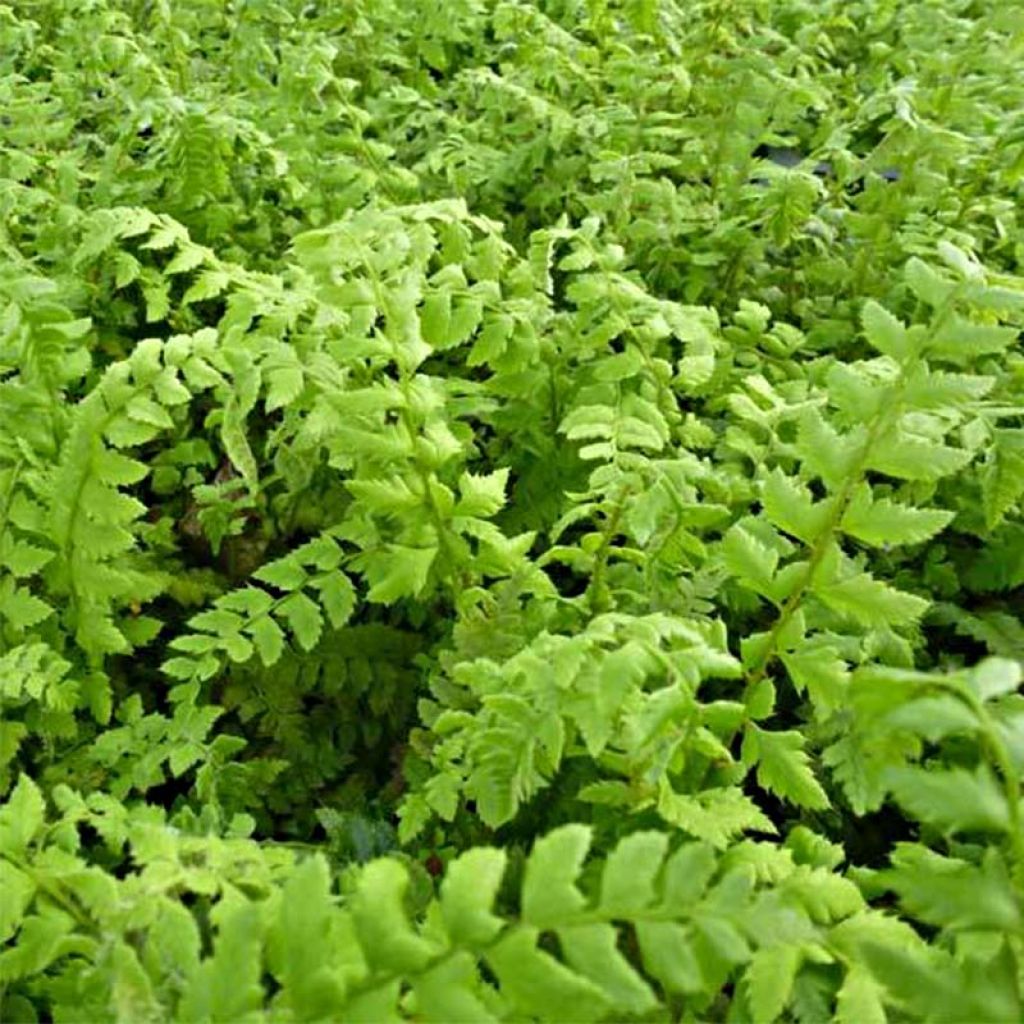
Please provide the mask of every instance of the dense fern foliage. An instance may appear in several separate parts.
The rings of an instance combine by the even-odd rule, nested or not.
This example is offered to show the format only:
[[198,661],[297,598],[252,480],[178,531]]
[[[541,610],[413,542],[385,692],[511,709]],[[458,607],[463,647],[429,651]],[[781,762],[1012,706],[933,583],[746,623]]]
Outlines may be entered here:
[[0,1021],[288,1021],[1015,1022],[1024,1018],[1024,622],[1024,223],[1024,8],[1007,0],[25,0],[0,8]]

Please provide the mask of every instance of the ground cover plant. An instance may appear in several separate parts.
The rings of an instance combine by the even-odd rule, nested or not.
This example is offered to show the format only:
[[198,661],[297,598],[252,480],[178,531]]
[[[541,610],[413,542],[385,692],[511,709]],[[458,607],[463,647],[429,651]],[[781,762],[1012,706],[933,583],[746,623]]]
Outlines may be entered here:
[[799,1022],[1020,1021],[1024,978],[1024,624],[1024,358],[1024,7],[1001,0],[350,0],[24,0],[0,7],[0,1021],[658,1021]]

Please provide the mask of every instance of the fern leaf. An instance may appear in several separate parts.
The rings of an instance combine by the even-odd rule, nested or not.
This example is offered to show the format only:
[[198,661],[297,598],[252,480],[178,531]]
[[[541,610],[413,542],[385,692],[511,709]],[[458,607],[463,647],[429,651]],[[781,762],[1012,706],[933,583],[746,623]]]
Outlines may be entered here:
[[751,724],[745,734],[743,748],[743,760],[749,764],[756,763],[758,783],[777,796],[807,808],[820,810],[829,806],[829,800],[810,766],[803,736],[796,731],[778,732],[768,731]]

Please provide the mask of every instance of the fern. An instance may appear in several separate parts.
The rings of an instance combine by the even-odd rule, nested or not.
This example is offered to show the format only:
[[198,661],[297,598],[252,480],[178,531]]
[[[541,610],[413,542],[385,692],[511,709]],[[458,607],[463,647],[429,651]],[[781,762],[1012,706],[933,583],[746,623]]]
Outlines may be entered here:
[[[3,926],[23,933],[18,955],[5,954],[0,965],[6,983],[16,983],[27,971],[51,965],[56,971],[52,992],[58,1001],[77,988],[90,1006],[112,998],[118,1013],[241,1014],[269,1011],[302,1020],[366,1013],[448,1019],[455,1013],[500,1019],[525,1013],[599,1019],[652,1012],[666,996],[683,995],[696,1011],[734,978],[741,984],[755,1016],[771,1020],[789,1001],[794,979],[806,957],[821,958],[845,923],[876,921],[853,885],[781,852],[753,845],[722,859],[706,845],[684,843],[673,850],[662,832],[632,832],[580,878],[592,835],[583,825],[566,826],[536,841],[510,907],[500,895],[508,857],[501,849],[478,847],[450,863],[438,894],[414,921],[404,906],[410,875],[398,860],[375,860],[351,876],[339,906],[324,859],[266,851],[246,840],[177,836],[149,814],[127,814],[114,829],[108,806],[60,790],[60,833],[70,838],[82,824],[95,823],[119,849],[126,838],[136,857],[136,873],[118,883],[44,840],[45,807],[37,788],[23,779],[0,814],[4,872],[14,898]],[[200,931],[175,900],[174,890],[209,892],[204,863],[213,859],[223,877],[213,890],[213,951],[203,956]],[[95,942],[76,949],[59,941],[72,923],[118,936],[108,952]],[[264,991],[257,968],[263,959],[278,988],[273,996]],[[628,958],[618,947],[621,935],[630,935],[637,954]],[[164,874],[167,857],[183,864],[175,879]],[[555,955],[538,942],[548,933],[559,940]],[[67,889],[68,869],[75,870],[80,888]],[[777,928],[787,920],[785,943],[780,945]]]
[[338,545],[327,535],[297,548],[280,559],[265,564],[253,575],[256,580],[274,589],[251,585],[230,592],[217,599],[212,607],[189,619],[190,632],[175,638],[169,646],[187,654],[169,659],[162,668],[170,677],[185,680],[204,680],[219,671],[225,658],[242,664],[257,655],[264,666],[273,666],[283,654],[287,632],[303,650],[310,650],[319,643],[326,619],[335,630],[344,626],[352,612],[355,597],[351,582],[339,567],[343,555]]
[[1006,3],[613,0],[308,4],[52,0],[0,9],[0,979],[2,1020],[627,1020],[853,1022],[1021,1019],[1020,674],[1024,648],[1016,591],[1024,576],[1019,178],[1024,165],[1024,85],[1002,72],[1020,49],[1020,20]]

